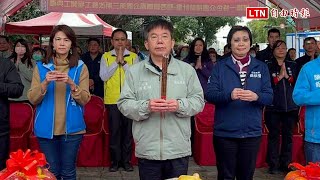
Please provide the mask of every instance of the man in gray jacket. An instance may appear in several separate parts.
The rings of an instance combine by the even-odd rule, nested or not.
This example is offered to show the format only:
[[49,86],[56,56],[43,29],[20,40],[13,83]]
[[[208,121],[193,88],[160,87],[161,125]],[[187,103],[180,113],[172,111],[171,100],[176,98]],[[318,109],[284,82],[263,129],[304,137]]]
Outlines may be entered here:
[[[171,23],[165,20],[159,19],[149,24],[145,30],[145,46],[150,53],[149,57],[144,61],[130,67],[126,74],[125,81],[118,104],[118,108],[124,115],[133,120],[133,135],[136,146],[135,154],[139,159],[139,174],[141,180],[159,180],[177,177],[183,174],[187,174],[189,157],[191,153],[190,134],[191,136],[190,123],[190,117],[195,115],[203,109],[204,103],[203,92],[195,70],[188,64],[176,59],[170,55],[175,41],[172,36],[173,32],[173,27]],[[163,57],[169,55],[169,61],[167,71],[167,86],[166,99],[160,99],[161,80]]]

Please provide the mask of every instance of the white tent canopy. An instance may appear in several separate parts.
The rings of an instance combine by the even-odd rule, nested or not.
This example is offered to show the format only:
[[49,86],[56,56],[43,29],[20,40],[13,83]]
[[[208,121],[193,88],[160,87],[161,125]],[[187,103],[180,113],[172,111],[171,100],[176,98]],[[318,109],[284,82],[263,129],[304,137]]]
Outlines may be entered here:
[[5,29],[7,33],[14,34],[36,34],[45,35],[50,34],[54,26],[64,24],[69,26],[75,31],[76,35],[103,35],[103,28],[104,28],[101,24],[97,25],[88,20],[83,14],[77,13],[61,13],[53,12],[36,18],[24,21],[16,22],[10,22],[5,25]]
[[[71,27],[75,31],[76,35],[86,35],[91,36],[89,35],[105,36],[110,37],[113,30],[118,29],[105,22],[95,14],[70,13],[51,12],[45,15],[32,19],[24,21],[16,22],[10,22],[5,25],[5,29],[7,33],[12,34],[31,34],[46,35],[50,34],[54,26],[63,24]],[[132,40],[132,33],[127,30],[128,39]]]
[[[100,17],[95,14],[84,14],[87,18],[89,20],[95,24],[98,25],[103,25],[104,29],[103,32],[104,30],[104,35],[108,37],[111,37],[111,34],[113,30],[117,29],[117,28],[103,21]],[[132,32],[128,31],[126,31],[128,36],[128,39],[132,40]]]

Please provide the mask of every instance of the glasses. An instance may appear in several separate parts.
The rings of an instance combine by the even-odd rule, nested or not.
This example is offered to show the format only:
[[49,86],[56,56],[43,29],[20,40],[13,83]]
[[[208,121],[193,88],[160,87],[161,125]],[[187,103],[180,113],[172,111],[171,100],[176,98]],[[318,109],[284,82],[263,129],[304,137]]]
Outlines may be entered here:
[[150,34],[152,35],[148,38],[153,42],[156,42],[161,38],[162,41],[167,41],[171,39],[171,37],[167,34],[163,34],[159,35],[155,34]]

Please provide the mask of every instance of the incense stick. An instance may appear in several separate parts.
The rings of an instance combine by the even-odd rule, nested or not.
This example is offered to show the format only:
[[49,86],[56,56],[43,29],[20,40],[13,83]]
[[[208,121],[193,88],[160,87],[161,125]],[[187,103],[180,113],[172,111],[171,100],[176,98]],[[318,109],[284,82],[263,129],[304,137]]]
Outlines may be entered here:
[[[166,100],[167,96],[167,74],[168,62],[169,56],[163,56],[162,64],[161,81],[161,99],[162,99]],[[161,118],[165,118],[165,113],[163,112],[161,112]]]
[[165,55],[163,58],[162,67],[161,82],[161,99],[166,99],[167,87],[167,71],[168,63],[168,59]]

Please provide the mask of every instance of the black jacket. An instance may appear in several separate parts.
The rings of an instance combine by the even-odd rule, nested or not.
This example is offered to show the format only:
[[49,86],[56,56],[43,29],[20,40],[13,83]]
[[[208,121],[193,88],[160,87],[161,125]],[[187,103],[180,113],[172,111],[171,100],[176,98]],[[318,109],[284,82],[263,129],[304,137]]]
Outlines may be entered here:
[[[280,112],[286,112],[299,109],[298,108],[298,107],[294,102],[292,96],[293,91],[295,83],[297,78],[296,63],[288,60],[285,61],[286,68],[287,74],[291,77],[287,79],[283,77],[280,81],[276,80],[275,80],[280,73],[281,68],[282,67],[278,65],[277,61],[273,58],[268,62],[268,66],[271,77],[271,83],[273,91],[274,96],[272,105],[271,106],[267,106],[267,109],[270,110]],[[291,80],[289,79],[292,78]]]
[[93,60],[92,59],[90,55],[90,52],[86,52],[86,53],[82,55],[81,60],[85,63],[88,68],[89,74],[89,79],[93,79],[94,83],[94,89],[89,91],[91,92],[91,93],[98,96],[102,98],[104,97],[104,83],[101,79],[99,75],[100,67],[100,63],[102,55],[100,52],[97,57]]
[[[295,61],[297,65],[297,73],[299,74],[300,71],[303,66],[304,65],[310,61],[311,60],[311,56],[310,56],[306,54],[305,55],[295,60]],[[317,57],[317,55],[315,55],[314,58],[315,60]]]
[[9,133],[9,103],[8,98],[17,98],[21,96],[23,92],[24,87],[21,81],[20,77],[14,64],[10,60],[4,59],[0,59],[0,136]]
[[267,48],[263,49],[265,50],[258,51],[256,55],[256,59],[257,59],[266,63],[268,63],[273,57],[272,48],[271,50],[270,45],[268,45]]

